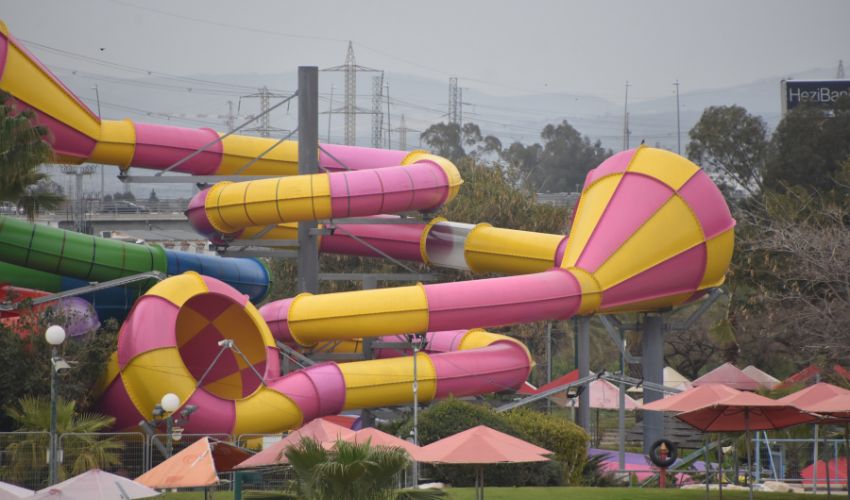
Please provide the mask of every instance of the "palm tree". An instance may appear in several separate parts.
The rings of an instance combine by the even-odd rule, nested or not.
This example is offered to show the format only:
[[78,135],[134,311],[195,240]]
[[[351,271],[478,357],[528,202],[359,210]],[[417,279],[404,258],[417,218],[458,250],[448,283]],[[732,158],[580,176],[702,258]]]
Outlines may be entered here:
[[[59,471],[60,479],[76,475],[92,468],[104,469],[120,464],[119,453],[124,445],[113,438],[99,438],[95,433],[105,430],[113,424],[115,418],[93,413],[76,413],[76,402],[59,399],[57,403],[57,434],[64,434],[61,445],[64,449],[63,463]],[[49,439],[47,434],[34,433],[40,431],[48,431],[50,427],[50,403],[48,398],[27,396],[19,400],[18,404],[5,409],[6,414],[17,424],[17,432],[33,432],[7,446],[5,451],[11,458],[8,465],[0,469],[0,476],[17,484],[21,484],[37,476],[44,476],[33,472],[48,468],[45,458]],[[39,483],[27,486],[40,487]]]
[[318,442],[309,438],[303,440],[297,445],[288,447],[284,453],[292,467],[295,478],[289,493],[294,498],[332,500],[339,499],[362,500],[429,499],[445,497],[445,492],[431,489],[400,490],[396,487],[398,475],[409,465],[409,457],[404,449],[392,447],[372,447],[370,443],[352,443],[340,440],[328,451]]
[[0,172],[4,172],[0,179],[0,201],[11,201],[16,203],[30,216],[30,211],[42,208],[54,208],[62,198],[55,193],[45,191],[42,186],[49,176],[38,169],[41,164],[53,161],[53,151],[47,140],[49,132],[46,127],[36,124],[36,115],[30,110],[16,112],[11,96],[0,90]]

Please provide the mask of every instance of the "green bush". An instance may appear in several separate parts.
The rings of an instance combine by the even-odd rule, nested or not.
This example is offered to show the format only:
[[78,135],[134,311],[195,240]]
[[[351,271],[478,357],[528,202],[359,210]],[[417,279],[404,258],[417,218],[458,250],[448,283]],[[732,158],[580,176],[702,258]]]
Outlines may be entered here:
[[[485,425],[501,432],[518,437],[555,452],[554,461],[523,464],[485,465],[485,483],[494,486],[548,486],[564,484],[578,484],[586,454],[587,434],[571,423],[536,412],[524,410],[501,414],[486,406],[453,399],[448,399],[433,405],[419,415],[419,440],[421,445],[426,445],[446,437],[479,425]],[[432,479],[448,483],[454,486],[471,486],[474,481],[474,466],[458,465],[438,465],[425,470],[425,476],[430,474]],[[399,429],[398,434],[405,437],[410,435],[413,422],[407,421]]]
[[531,442],[554,452],[554,457],[563,467],[563,484],[570,485],[577,485],[581,483],[582,473],[587,457],[587,445],[589,437],[585,431],[575,424],[564,419],[528,409],[521,408],[505,413],[504,418],[518,428],[524,438]]

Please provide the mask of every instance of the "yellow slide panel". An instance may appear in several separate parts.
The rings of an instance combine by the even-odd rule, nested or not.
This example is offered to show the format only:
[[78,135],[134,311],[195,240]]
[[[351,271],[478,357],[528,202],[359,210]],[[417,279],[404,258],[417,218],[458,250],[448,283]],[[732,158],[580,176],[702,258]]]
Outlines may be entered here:
[[[345,409],[369,408],[409,404],[412,400],[413,366],[413,356],[338,364],[344,378],[346,387]],[[420,402],[427,402],[433,399],[436,391],[436,377],[435,370],[428,355],[419,352],[417,360],[418,397]]]
[[198,273],[192,271],[188,271],[184,273],[160,282],[155,285],[146,292],[146,295],[153,295],[158,296],[170,302],[178,307],[182,307],[184,303],[195,295],[208,292],[208,288]]
[[261,386],[261,389],[247,398],[235,401],[235,424],[232,434],[237,435],[248,433],[279,433],[281,429],[294,429],[300,427],[303,421],[303,414],[294,402],[279,392]]
[[119,166],[123,171],[129,167],[134,155],[136,141],[135,128],[132,121],[128,120],[117,121],[113,120],[103,120],[101,127],[101,135],[92,152],[88,161],[94,163],[100,163]]
[[[6,91],[50,116],[65,123],[74,129],[95,140],[100,137],[100,128],[99,119],[75,99],[73,95],[63,87],[43,69],[13,44],[9,42],[6,57],[6,62],[0,85]],[[8,30],[4,24],[0,24],[0,29],[8,36]]]
[[554,260],[557,248],[565,236],[516,230],[496,228],[488,224],[479,224],[469,234],[465,243],[464,252],[465,260],[472,271],[478,273],[496,273],[516,275],[543,272],[556,266]]
[[239,175],[266,175],[285,176],[296,175],[298,171],[298,146],[296,141],[284,141],[248,167],[245,166],[271,147],[278,141],[274,139],[239,135],[231,135],[221,140],[222,148],[222,160],[215,175],[233,175],[239,173]]
[[665,183],[674,190],[680,189],[699,169],[695,164],[683,160],[681,156],[668,151],[644,146],[639,148],[628,167],[628,172],[641,173]]
[[186,367],[177,348],[171,347],[152,350],[141,354],[132,359],[124,368],[122,377],[128,394],[135,405],[143,415],[149,415],[155,405],[159,403],[165,392],[171,392],[177,395],[181,401],[187,401],[196,389],[196,381]]
[[219,183],[212,187],[206,199],[205,208],[211,224],[222,233],[233,233],[247,226],[261,226],[303,220],[328,219],[331,215],[330,184],[326,173],[300,176],[276,178],[234,183],[230,182]]
[[731,261],[734,248],[734,228],[731,228],[706,241],[706,270],[702,281],[698,289],[715,288],[721,285],[725,280],[725,274],[729,267]]
[[603,290],[607,289],[671,258],[703,242],[704,236],[698,222],[691,224],[683,223],[688,217],[695,218],[688,205],[678,196],[673,196],[641,227],[601,265],[594,275]]
[[618,186],[623,174],[616,174],[600,178],[588,187],[581,196],[577,210],[574,224],[567,243],[561,267],[565,269],[574,267]]
[[428,310],[426,294],[422,285],[418,285],[388,289],[365,290],[319,295],[301,294],[294,299],[289,310],[289,328],[295,340],[302,345],[312,345],[320,341],[382,336],[400,331],[425,333],[428,328]]

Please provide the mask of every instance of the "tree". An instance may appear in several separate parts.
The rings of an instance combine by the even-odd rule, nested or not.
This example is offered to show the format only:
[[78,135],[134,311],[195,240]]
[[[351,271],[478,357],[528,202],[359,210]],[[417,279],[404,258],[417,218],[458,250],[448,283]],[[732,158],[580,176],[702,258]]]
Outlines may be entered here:
[[18,207],[26,216],[29,221],[33,223],[37,214],[43,210],[55,210],[65,198],[62,187],[50,178],[46,177],[37,181],[34,185],[28,186],[18,200]]
[[[768,160],[765,166],[764,181],[765,187],[778,191],[784,191],[792,186],[802,186],[809,190],[829,191],[837,187],[836,178],[842,171],[842,166],[850,157],[850,97],[845,97],[837,101],[833,110],[826,110],[810,106],[800,106],[788,112],[778,126],[771,140]],[[846,185],[842,190],[847,191]]]
[[308,438],[288,448],[284,452],[289,463],[292,467],[295,479],[290,487],[293,498],[331,500],[384,500],[404,498],[431,499],[445,497],[445,492],[438,490],[400,490],[396,488],[397,475],[409,465],[409,457],[404,449],[392,447],[372,447],[369,442],[363,443],[353,443],[339,440],[331,450],[326,450],[318,441]]
[[10,94],[0,91],[0,170],[3,174],[0,178],[0,201],[11,201],[19,204],[31,219],[39,208],[55,207],[62,198],[53,194],[44,193],[43,189],[49,181],[48,175],[39,170],[39,165],[53,160],[53,151],[47,141],[49,132],[47,128],[36,124],[36,116],[31,110],[16,112]]
[[152,203],[156,203],[159,202],[158,196],[157,195],[155,191],[155,189],[152,189],[148,198],[148,202]]
[[502,148],[501,141],[494,136],[483,136],[479,126],[473,123],[467,123],[462,126],[456,123],[440,123],[432,125],[421,134],[422,141],[428,144],[433,153],[456,162],[468,157],[481,157],[492,153],[497,155]]
[[766,124],[761,117],[749,114],[745,108],[735,105],[730,106],[712,106],[705,109],[699,121],[689,132],[690,142],[686,149],[688,158],[712,173],[715,178],[736,188],[742,189],[751,195],[756,195],[762,190],[764,165],[768,145]]
[[[121,443],[112,438],[100,439],[92,434],[105,430],[113,424],[115,418],[93,413],[76,413],[76,402],[60,399],[57,403],[57,433],[68,434],[67,439],[63,439],[64,459],[59,470],[60,478],[73,476],[94,468],[105,468],[116,465],[120,462],[119,453],[122,447]],[[10,455],[8,465],[0,469],[3,479],[9,480],[19,483],[33,477],[31,470],[44,469],[48,466],[44,459],[48,443],[48,435],[32,432],[37,431],[49,431],[51,414],[49,398],[28,396],[20,399],[17,405],[6,408],[6,413],[16,422],[16,431],[29,432],[23,439],[13,441],[4,451]]]
[[535,144],[527,146],[514,142],[501,157],[523,169],[526,179],[534,192],[572,192],[580,189],[588,172],[612,154],[610,150],[603,148],[599,141],[591,142],[589,138],[583,136],[565,120],[559,124],[546,126],[541,133],[543,145]]

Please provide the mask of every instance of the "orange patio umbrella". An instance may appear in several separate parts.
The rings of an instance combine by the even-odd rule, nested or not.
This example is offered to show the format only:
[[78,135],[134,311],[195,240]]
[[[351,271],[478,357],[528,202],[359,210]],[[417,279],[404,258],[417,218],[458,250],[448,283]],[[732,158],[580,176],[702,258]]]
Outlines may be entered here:
[[369,442],[371,446],[397,447],[405,450],[414,461],[421,461],[420,458],[422,448],[412,443],[374,428],[370,427],[356,432],[351,436],[344,440],[356,443],[362,443]]
[[310,438],[320,443],[327,449],[331,449],[337,440],[345,440],[350,438],[355,434],[352,430],[320,418],[312,421],[298,429],[290,433],[284,438],[241,463],[236,466],[237,470],[271,466],[287,463],[285,452],[288,447],[296,445],[306,438]]
[[473,464],[478,465],[476,476],[476,499],[484,499],[484,481],[483,464],[536,462],[549,461],[544,455],[549,455],[554,452],[545,449],[523,440],[495,430],[484,425],[480,425],[437,441],[421,448],[420,461],[428,463],[445,464]]
[[218,474],[232,471],[235,465],[250,457],[251,452],[237,446],[210,438],[205,436],[137,478],[137,482],[152,488],[164,489],[198,487],[208,487],[219,483]]
[[815,421],[817,417],[803,411],[798,407],[780,402],[757,394],[745,392],[740,393],[702,407],[676,415],[679,419],[704,432],[745,432],[748,472],[749,495],[752,499],[753,491],[751,478],[750,447],[749,434],[750,430],[775,430],[795,425]]

